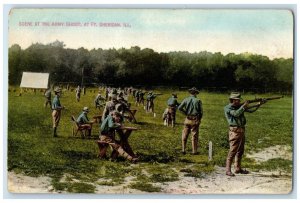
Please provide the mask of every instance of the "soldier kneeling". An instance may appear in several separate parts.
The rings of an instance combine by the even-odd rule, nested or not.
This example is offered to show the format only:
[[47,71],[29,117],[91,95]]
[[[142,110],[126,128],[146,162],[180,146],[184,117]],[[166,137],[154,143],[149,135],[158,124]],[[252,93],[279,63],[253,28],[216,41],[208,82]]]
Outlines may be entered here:
[[[128,154],[123,148],[115,139],[115,130],[120,129],[121,129],[123,120],[122,116],[119,112],[115,111],[114,111],[106,117],[102,123],[100,127],[100,141],[104,142],[108,144],[115,150],[119,153],[119,155],[134,163],[137,162],[138,159]],[[107,147],[102,150],[107,150]]]

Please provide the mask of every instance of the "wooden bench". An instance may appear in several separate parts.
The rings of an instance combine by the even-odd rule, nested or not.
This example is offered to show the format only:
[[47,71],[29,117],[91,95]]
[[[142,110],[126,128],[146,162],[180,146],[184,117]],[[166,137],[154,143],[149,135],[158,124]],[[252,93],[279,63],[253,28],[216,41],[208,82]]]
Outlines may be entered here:
[[106,155],[107,148],[109,145],[109,144],[103,141],[98,140],[94,141],[97,143],[99,150],[98,156],[96,157],[103,159],[107,158]]
[[[120,138],[120,140],[116,140],[116,142],[118,142],[127,153],[133,157],[135,157],[135,155],[128,141],[129,136],[131,135],[132,131],[138,130],[137,128],[133,127],[123,127],[120,129],[116,130],[116,131]],[[97,157],[103,159],[107,158],[106,156],[106,152],[109,145],[109,144],[105,142],[100,140],[98,140],[94,141],[98,144],[99,152]],[[113,150],[110,157],[113,159],[118,158],[116,157],[120,154],[117,151],[113,149]]]
[[137,111],[136,109],[130,109],[126,111],[125,110],[124,117],[130,122],[136,123],[137,122],[135,118],[135,115]]
[[102,115],[97,115],[93,116],[93,118],[94,119],[96,123],[100,123],[101,121]]

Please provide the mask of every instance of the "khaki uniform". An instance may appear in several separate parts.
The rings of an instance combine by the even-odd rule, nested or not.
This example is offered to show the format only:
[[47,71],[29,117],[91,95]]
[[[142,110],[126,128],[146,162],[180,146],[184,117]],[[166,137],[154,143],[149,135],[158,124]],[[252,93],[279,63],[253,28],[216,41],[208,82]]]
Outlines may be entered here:
[[57,127],[58,127],[61,116],[61,111],[63,107],[61,106],[59,98],[59,95],[55,95],[55,96],[52,103],[52,108],[53,112],[52,112],[53,128],[53,133],[54,137],[57,137]]
[[224,113],[229,125],[229,131],[228,136],[230,148],[227,156],[226,163],[226,171],[227,173],[231,173],[231,165],[235,158],[235,171],[239,171],[242,169],[241,165],[242,157],[244,153],[245,139],[245,131],[246,119],[244,113],[245,112],[252,113],[256,111],[258,109],[246,109],[242,106],[235,106],[231,103],[224,107]]
[[176,110],[179,105],[180,105],[175,97],[174,96],[170,98],[169,98],[167,102],[168,106],[168,112],[171,118],[171,119],[175,125],[176,119]]
[[[227,160],[227,166],[228,168],[231,164],[235,157],[235,166],[236,170],[240,170],[241,168],[241,163],[242,157],[244,153],[245,137],[245,128],[243,127],[229,127],[229,139],[230,149],[228,153]],[[228,171],[230,171],[229,167],[227,170]]]
[[[102,123],[100,127],[100,131],[101,133],[100,138],[99,136],[100,141],[106,142],[110,146],[116,151],[120,154],[119,155],[131,161],[133,160],[133,157],[129,155],[115,139],[115,130],[120,128],[120,124],[115,123],[113,117],[110,115],[108,115],[104,121]],[[105,155],[107,150],[107,147],[102,147],[100,153],[101,155]]]
[[156,95],[151,93],[148,93],[147,98],[146,108],[147,112],[155,113],[154,112],[154,100],[156,97]]
[[201,119],[203,115],[202,104],[201,100],[197,99],[195,95],[191,95],[190,97],[185,98],[181,104],[179,105],[178,109],[186,115],[186,118],[184,122],[184,128],[182,132],[182,152],[185,153],[186,151],[186,145],[189,134],[191,133],[192,137],[192,153],[196,155],[198,148],[199,127],[199,126],[201,122]]
[[76,92],[76,100],[79,102],[80,101],[81,89],[80,87],[77,87]]
[[52,115],[53,124],[53,128],[54,128],[58,127],[61,116],[61,110],[53,110]]
[[53,100],[52,107],[53,113],[52,111],[53,128],[59,127],[58,126],[61,116],[61,109],[62,107],[60,103],[59,97],[56,95]]
[[187,116],[184,122],[184,128],[182,132],[182,151],[185,152],[186,150],[186,145],[189,134],[191,133],[192,147],[192,153],[195,154],[197,153],[198,145],[199,130],[200,120],[197,116]]

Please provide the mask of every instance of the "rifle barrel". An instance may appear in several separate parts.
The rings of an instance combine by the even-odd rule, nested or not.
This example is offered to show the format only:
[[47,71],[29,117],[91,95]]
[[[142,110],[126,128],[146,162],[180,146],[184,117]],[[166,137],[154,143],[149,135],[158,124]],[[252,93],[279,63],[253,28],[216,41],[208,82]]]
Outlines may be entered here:
[[266,101],[278,99],[283,98],[283,96],[279,96],[275,97],[271,97],[261,98],[257,98],[252,100],[248,100],[247,99],[248,103],[252,103],[257,102]]

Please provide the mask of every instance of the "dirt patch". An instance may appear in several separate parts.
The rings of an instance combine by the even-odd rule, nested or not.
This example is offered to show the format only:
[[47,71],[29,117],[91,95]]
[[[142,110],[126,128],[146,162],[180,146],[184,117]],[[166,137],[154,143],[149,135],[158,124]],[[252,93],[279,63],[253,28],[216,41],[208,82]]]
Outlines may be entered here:
[[[159,194],[289,194],[292,190],[292,179],[291,174],[284,174],[280,171],[268,171],[252,172],[246,175],[237,175],[234,177],[229,177],[225,175],[225,168],[221,167],[216,167],[213,173],[203,178],[185,177],[183,173],[179,173],[179,180],[174,182],[160,183],[153,184],[162,188],[162,190]],[[14,193],[56,193],[51,185],[51,178],[43,176],[44,177],[30,177],[12,172],[8,172],[8,191]],[[259,162],[266,161],[273,158],[280,158],[292,160],[292,153],[289,147],[279,145],[268,148],[258,153],[253,153],[246,156],[252,158]],[[100,194],[148,194],[150,193],[129,188],[128,185],[134,181],[134,177],[126,177],[124,183],[116,186],[98,185],[95,184],[96,188],[95,193]]]
[[[288,175],[279,175],[279,172],[252,172],[247,175],[237,175],[233,177],[224,176],[225,168],[217,167],[214,173],[204,178],[200,179],[201,178],[185,177],[182,173],[180,176],[178,181],[165,183],[157,183],[156,185],[164,189],[159,193],[166,194],[288,194],[292,189],[292,178]],[[9,192],[16,193],[56,193],[50,184],[51,179],[48,177],[39,177],[35,178],[9,172],[8,175],[8,186]],[[132,181],[133,177],[127,177],[122,185],[114,186],[109,186],[97,185],[95,193],[100,194],[149,194],[149,193],[129,188],[128,186]]]
[[53,188],[51,185],[51,179],[52,178],[43,176],[37,177],[32,177],[26,176],[22,174],[17,174],[13,172],[9,172],[7,173],[8,181],[8,191],[12,193],[49,193],[53,192]]
[[264,162],[270,160],[268,159],[280,158],[290,160],[292,160],[292,151],[290,146],[282,145],[277,145],[265,149],[256,153],[247,154],[247,157],[255,159],[258,162]]
[[217,167],[214,173],[202,179],[189,177],[180,177],[180,180],[175,182],[169,183],[164,186],[163,192],[167,193],[178,194],[288,194],[292,189],[292,180],[290,176],[283,175],[279,176],[279,172],[252,172],[246,175],[237,175],[234,177],[229,177],[225,175],[225,168]]

